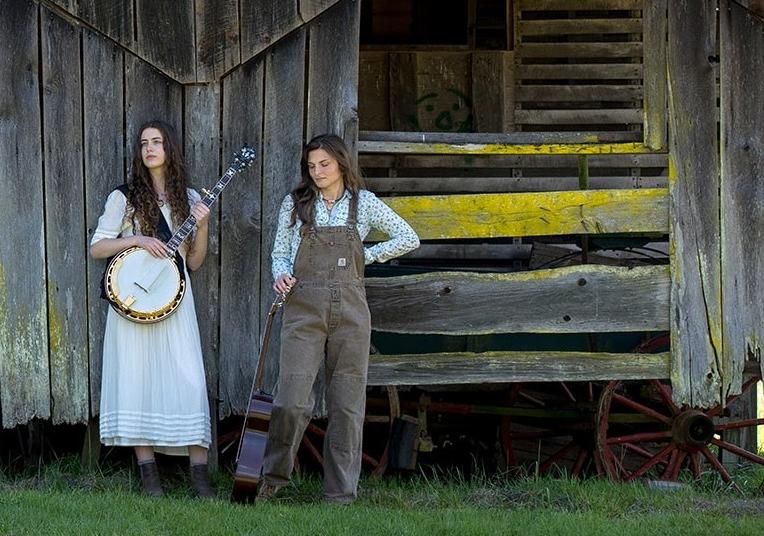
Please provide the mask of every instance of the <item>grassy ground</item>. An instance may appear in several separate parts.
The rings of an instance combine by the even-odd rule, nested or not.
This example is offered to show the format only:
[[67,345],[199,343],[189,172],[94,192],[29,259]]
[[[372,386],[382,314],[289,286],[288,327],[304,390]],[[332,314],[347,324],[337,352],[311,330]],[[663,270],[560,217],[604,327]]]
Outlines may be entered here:
[[619,534],[659,535],[678,534],[759,534],[764,528],[764,501],[755,491],[764,474],[750,472],[737,474],[743,495],[724,488],[711,474],[700,487],[687,487],[673,492],[650,490],[641,484],[621,485],[599,480],[538,479],[509,480],[499,477],[477,477],[466,481],[457,474],[430,476],[423,474],[403,479],[363,480],[359,500],[352,507],[322,504],[320,482],[315,476],[299,478],[273,503],[251,506],[231,505],[226,499],[232,483],[226,473],[216,477],[221,499],[213,502],[194,499],[180,474],[164,475],[169,497],[157,500],[141,496],[136,475],[124,466],[94,471],[82,471],[74,459],[65,459],[30,474],[0,476],[0,534],[289,534],[362,534],[369,536],[380,534]]

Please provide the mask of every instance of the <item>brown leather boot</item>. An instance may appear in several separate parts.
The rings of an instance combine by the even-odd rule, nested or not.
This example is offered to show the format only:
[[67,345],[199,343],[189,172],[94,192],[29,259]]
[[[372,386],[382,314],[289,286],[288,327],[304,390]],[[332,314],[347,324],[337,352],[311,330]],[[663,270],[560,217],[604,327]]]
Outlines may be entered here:
[[192,486],[196,491],[198,496],[202,498],[216,498],[216,493],[211,486],[209,479],[208,467],[207,464],[190,465],[190,478]]
[[162,497],[164,494],[161,484],[158,469],[156,462],[153,459],[151,462],[139,463],[139,468],[144,492],[148,495],[154,497]]

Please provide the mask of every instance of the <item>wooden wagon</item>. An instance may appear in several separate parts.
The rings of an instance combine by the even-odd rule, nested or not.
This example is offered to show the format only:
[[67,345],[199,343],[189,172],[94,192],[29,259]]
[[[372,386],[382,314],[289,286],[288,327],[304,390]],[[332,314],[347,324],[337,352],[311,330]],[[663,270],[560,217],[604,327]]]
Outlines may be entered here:
[[[212,411],[220,419],[242,414],[262,324],[271,299],[269,265],[274,212],[298,173],[297,157],[302,140],[322,131],[338,132],[357,150],[372,189],[412,223],[424,241],[422,251],[400,265],[453,266],[465,258],[512,268],[487,272],[458,270],[369,278],[367,287],[375,330],[414,335],[545,334],[652,333],[636,351],[558,350],[477,350],[372,356],[368,380],[388,393],[390,415],[382,416],[371,403],[369,420],[388,428],[401,411],[393,386],[500,385],[504,401],[483,407],[424,396],[416,406],[418,434],[428,412],[494,413],[507,463],[545,438],[557,446],[536,459],[541,471],[566,461],[574,474],[588,465],[614,478],[633,479],[657,469],[664,478],[674,479],[685,466],[697,477],[703,460],[731,481],[724,454],[763,464],[747,432],[764,422],[747,412],[761,373],[762,310],[757,304],[764,267],[761,258],[762,92],[764,47],[760,1],[566,0],[464,1],[469,30],[464,47],[359,46],[359,35],[384,17],[387,3],[355,0],[230,1],[219,2],[12,0],[0,6],[0,170],[6,194],[0,202],[0,224],[12,233],[0,246],[0,405],[4,429],[41,420],[97,424],[104,308],[95,285],[103,265],[86,257],[86,243],[107,192],[125,176],[131,136],[137,125],[155,114],[178,125],[196,184],[203,187],[221,171],[229,154],[245,141],[260,149],[259,165],[228,190],[212,221],[210,258],[194,279],[201,325]],[[602,255],[603,236],[668,243],[666,258],[644,262]],[[385,453],[366,460],[384,470]],[[269,365],[268,380],[273,386],[278,370]],[[322,433],[314,426],[306,446]]]

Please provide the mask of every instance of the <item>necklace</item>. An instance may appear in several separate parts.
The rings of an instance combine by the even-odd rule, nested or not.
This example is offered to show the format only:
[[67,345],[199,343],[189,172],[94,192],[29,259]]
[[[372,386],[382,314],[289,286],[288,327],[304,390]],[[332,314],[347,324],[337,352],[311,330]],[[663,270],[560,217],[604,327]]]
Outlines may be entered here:
[[159,206],[160,207],[164,206],[165,203],[167,199],[166,192],[156,192],[156,196],[157,202]]

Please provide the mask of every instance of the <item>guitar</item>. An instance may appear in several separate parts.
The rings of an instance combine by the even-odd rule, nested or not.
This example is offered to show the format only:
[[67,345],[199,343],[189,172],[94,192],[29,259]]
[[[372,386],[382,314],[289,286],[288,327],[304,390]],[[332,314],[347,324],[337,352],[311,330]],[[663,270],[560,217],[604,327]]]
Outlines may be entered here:
[[[116,312],[126,319],[139,323],[154,323],[163,320],[177,310],[186,292],[186,283],[184,275],[175,260],[176,253],[181,244],[193,230],[197,222],[192,214],[184,222],[167,243],[168,253],[167,258],[156,258],[147,251],[139,247],[131,247],[117,254],[107,266],[103,281],[106,298]],[[255,150],[245,146],[234,155],[232,163],[210,191],[202,190],[205,195],[201,201],[208,207],[214,203],[234,176],[253,164],[255,157]]]
[[262,392],[262,384],[270,334],[274,317],[280,307],[286,302],[287,293],[277,295],[269,310],[258,360],[258,366],[251,390],[236,460],[236,466],[232,496],[232,500],[236,502],[254,502],[257,486],[260,481],[264,458],[264,453],[267,442],[273,399],[271,395]]

